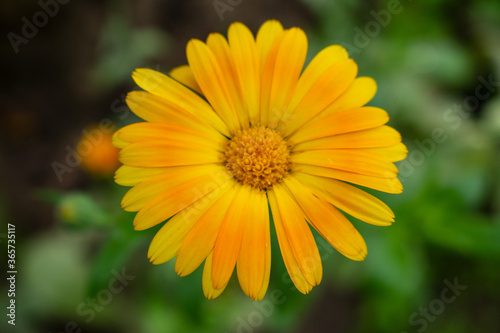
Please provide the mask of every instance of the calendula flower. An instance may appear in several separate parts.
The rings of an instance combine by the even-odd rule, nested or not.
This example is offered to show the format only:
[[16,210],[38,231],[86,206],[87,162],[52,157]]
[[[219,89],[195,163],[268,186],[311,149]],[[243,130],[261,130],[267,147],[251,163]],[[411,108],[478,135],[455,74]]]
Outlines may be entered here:
[[120,165],[119,156],[119,150],[112,143],[112,130],[104,130],[97,126],[92,126],[82,131],[84,132],[77,146],[78,154],[82,166],[89,174],[100,177],[110,176],[117,170]]
[[114,142],[121,149],[120,158],[123,165],[116,173],[116,183],[133,187],[123,198],[122,205],[125,210],[135,212],[134,229],[143,230],[168,220],[158,232],[150,245],[148,256],[155,265],[176,257],[175,270],[181,276],[190,274],[204,262],[202,285],[206,297],[215,298],[224,290],[235,268],[241,288],[251,299],[262,300],[268,287],[271,264],[270,219],[271,213],[284,263],[294,284],[300,292],[307,293],[322,280],[322,263],[310,226],[317,230],[334,248],[350,259],[363,260],[368,252],[364,240],[342,212],[368,223],[386,226],[393,222],[394,214],[383,202],[349,183],[391,193],[400,193],[402,189],[394,162],[404,158],[407,152],[397,131],[385,125],[390,117],[380,108],[363,106],[375,95],[376,85],[372,78],[357,77],[357,65],[340,45],[329,46],[316,55],[303,72],[307,49],[307,38],[300,28],[284,29],[279,22],[271,20],[262,25],[255,38],[246,26],[236,22],[229,27],[227,40],[218,33],[210,34],[205,42],[194,39],[187,44],[187,65],[176,68],[167,76],[153,70],[138,69],[132,74],[136,83],[146,91],[132,91],[126,99],[130,109],[145,121],[124,127],[115,134]]

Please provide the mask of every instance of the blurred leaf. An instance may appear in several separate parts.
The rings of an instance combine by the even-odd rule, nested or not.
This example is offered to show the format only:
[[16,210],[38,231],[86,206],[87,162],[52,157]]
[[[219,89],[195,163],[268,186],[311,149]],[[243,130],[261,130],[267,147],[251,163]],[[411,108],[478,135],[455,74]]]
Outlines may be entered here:
[[483,257],[488,258],[500,258],[500,225],[481,215],[464,210],[460,198],[454,190],[440,189],[431,185],[423,194],[418,203],[419,209],[415,211],[414,220],[419,221],[419,225],[426,238],[431,242],[449,249],[466,255]]
[[398,215],[398,221],[392,226],[381,230],[377,233],[363,232],[367,242],[369,253],[363,264],[365,271],[365,286],[367,298],[363,307],[363,315],[372,319],[367,322],[360,323],[360,328],[364,331],[370,329],[375,332],[385,332],[407,326],[407,318],[411,313],[415,304],[424,292],[425,288],[426,261],[423,251],[423,242],[411,232],[403,216]]
[[40,189],[35,192],[35,197],[42,201],[50,203],[55,205],[56,217],[59,222],[67,226],[78,228],[86,228],[100,226],[109,226],[112,219],[109,212],[100,205],[90,194],[83,192],[75,192],[65,193],[49,189]]
[[133,229],[131,220],[132,214],[125,212],[117,219],[114,229],[106,240],[95,259],[90,270],[89,283],[89,294],[96,294],[101,288],[107,288],[109,281],[113,276],[114,271],[120,272],[125,266],[131,254],[143,241],[145,235],[138,232]]
[[[409,71],[418,74],[424,74],[433,81],[433,84],[440,83],[445,85],[462,87],[463,83],[468,81],[469,78],[474,76],[472,72],[472,60],[468,51],[461,45],[446,38],[427,38],[421,40],[411,41],[406,50],[406,66]],[[404,73],[408,76],[408,71]]]
[[142,320],[143,326],[142,332],[146,333],[167,332],[165,333],[174,332],[190,332],[192,328],[191,322],[184,316],[182,311],[174,306],[169,308],[165,307],[165,304],[155,297],[155,298],[145,303],[141,313],[144,320]]
[[149,59],[161,56],[165,51],[168,44],[167,36],[159,30],[152,28],[136,28],[132,27],[129,19],[118,12],[112,12],[102,34],[102,38],[100,44],[100,57],[92,74],[93,81],[96,86],[106,89],[113,87],[129,78],[133,70],[144,65]]
[[87,236],[81,233],[73,233],[59,230],[38,237],[30,241],[23,239],[22,251],[19,255],[19,284],[17,300],[23,310],[19,312],[21,316],[33,312],[49,317],[57,315],[74,316],[76,307],[79,302],[83,301],[84,295],[85,280],[87,275],[87,268],[84,263],[85,244]]
[[109,225],[111,219],[108,213],[95,201],[88,194],[80,192],[75,192],[64,196],[59,202],[57,206],[57,210],[58,216],[62,223],[76,227],[103,226]]

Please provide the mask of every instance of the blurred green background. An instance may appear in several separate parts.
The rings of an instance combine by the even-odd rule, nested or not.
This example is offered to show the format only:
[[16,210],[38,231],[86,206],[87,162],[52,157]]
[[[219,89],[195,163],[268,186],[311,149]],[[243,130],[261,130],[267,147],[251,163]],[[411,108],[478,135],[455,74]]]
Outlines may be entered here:
[[[346,1],[311,0],[131,1],[25,1],[1,1],[0,14],[4,37],[0,54],[2,61],[0,132],[0,203],[2,267],[7,267],[7,222],[16,225],[16,327],[9,325],[4,313],[0,325],[1,332],[390,332],[398,333],[423,332],[500,332],[500,100],[500,2],[487,0],[469,1]],[[317,237],[324,264],[324,281],[307,296],[297,292],[287,276],[275,238],[273,242],[273,262],[269,292],[261,304],[244,297],[234,276],[224,294],[210,302],[203,297],[200,270],[183,279],[175,275],[172,262],[158,266],[151,265],[146,258],[148,244],[158,228],[140,232],[132,231],[133,214],[121,211],[120,200],[126,189],[113,183],[112,176],[97,175],[78,166],[57,170],[58,163],[67,165],[67,158],[88,126],[111,120],[118,126],[137,121],[124,104],[125,93],[136,88],[130,76],[133,68],[148,67],[164,72],[185,63],[185,45],[191,37],[204,39],[212,31],[225,32],[232,21],[242,21],[254,31],[268,18],[279,19],[285,27],[301,26],[309,37],[309,58],[329,44],[343,44],[359,65],[359,75],[375,77],[380,89],[370,105],[382,107],[391,115],[390,124],[400,131],[410,153],[406,160],[398,163],[405,193],[398,195],[375,194],[393,207],[397,221],[392,227],[380,228],[353,221],[367,241],[369,254],[364,262],[349,261]],[[0,281],[1,307],[6,314],[8,284],[5,278]],[[30,22],[38,18],[37,32],[25,30],[31,38],[23,37],[24,16]],[[39,11],[47,12],[45,25],[43,15],[34,19]],[[12,32],[22,37],[12,44]]]

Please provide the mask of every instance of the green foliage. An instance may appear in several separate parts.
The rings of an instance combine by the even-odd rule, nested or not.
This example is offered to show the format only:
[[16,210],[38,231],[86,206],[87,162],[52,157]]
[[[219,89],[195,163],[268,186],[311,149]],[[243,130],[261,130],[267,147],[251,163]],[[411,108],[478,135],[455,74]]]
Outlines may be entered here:
[[[117,205],[124,190],[108,183],[96,185],[77,193],[40,192],[44,198],[54,203],[59,225],[38,239],[31,239],[22,254],[27,277],[20,292],[23,300],[34,299],[28,311],[53,318],[74,319],[89,331],[114,325],[124,332],[214,332],[235,331],[259,312],[264,322],[251,330],[266,332],[302,332],[301,327],[315,327],[315,318],[322,317],[331,326],[323,331],[338,332],[335,320],[345,313],[352,315],[347,332],[415,332],[422,327],[411,322],[411,315],[441,296],[445,279],[452,281],[455,277],[469,287],[432,320],[427,322],[426,332],[499,332],[499,323],[493,319],[499,312],[498,264],[500,260],[500,162],[500,102],[497,90],[456,127],[443,116],[455,104],[462,104],[467,96],[474,96],[479,77],[491,75],[499,82],[500,3],[493,1],[456,2],[452,1],[401,1],[402,11],[392,16],[390,21],[364,48],[356,44],[357,27],[363,32],[367,22],[376,21],[371,11],[387,10],[389,1],[355,2],[350,1],[302,0],[313,17],[309,32],[310,56],[329,44],[347,44],[357,48],[351,55],[359,63],[359,76],[374,76],[380,89],[371,104],[387,109],[391,117],[390,125],[400,130],[410,152],[409,158],[399,164],[405,189],[402,195],[377,194],[395,211],[396,221],[392,227],[377,228],[353,221],[367,241],[369,254],[364,262],[352,262],[327,247],[321,247],[325,273],[322,284],[305,296],[296,291],[286,274],[275,234],[272,241],[273,259],[271,281],[266,301],[274,290],[283,294],[283,304],[273,304],[272,314],[266,315],[261,308],[243,295],[234,277],[224,294],[214,301],[205,300],[201,287],[201,268],[188,277],[180,278],[174,274],[173,262],[158,266],[150,265],[146,257],[147,247],[157,229],[139,232],[132,229],[133,214],[122,212]],[[133,68],[164,53],[165,34],[153,29],[132,27],[128,15],[111,13],[102,32],[100,53],[92,76],[101,87],[110,88],[124,81]],[[120,296],[98,313],[96,321],[88,324],[74,310],[85,297],[94,297],[109,284],[113,271],[128,267],[135,278]],[[425,152],[421,144],[428,141],[436,128],[443,129],[447,139]],[[419,164],[412,153],[418,151],[425,157]],[[334,302],[339,296],[348,301],[345,305]]]
[[108,89],[125,82],[129,78],[132,71],[149,61],[163,55],[168,47],[168,39],[166,35],[159,30],[152,28],[145,27],[141,28],[135,28],[131,26],[129,15],[124,14],[122,10],[111,7],[109,13],[108,18],[102,32],[102,36],[99,45],[99,58],[92,73],[92,77],[94,86],[100,89]]

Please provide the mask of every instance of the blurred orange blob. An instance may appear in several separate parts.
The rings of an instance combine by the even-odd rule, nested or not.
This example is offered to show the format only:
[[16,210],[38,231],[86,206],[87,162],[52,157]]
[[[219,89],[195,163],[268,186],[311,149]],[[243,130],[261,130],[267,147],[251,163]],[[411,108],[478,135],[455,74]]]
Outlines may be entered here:
[[97,176],[109,176],[113,174],[120,165],[119,158],[119,149],[112,145],[112,135],[113,131],[108,128],[93,126],[82,131],[83,134],[77,146],[77,152],[81,162],[82,167],[90,174]]

